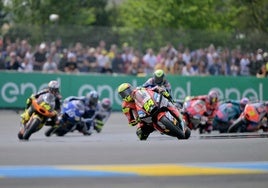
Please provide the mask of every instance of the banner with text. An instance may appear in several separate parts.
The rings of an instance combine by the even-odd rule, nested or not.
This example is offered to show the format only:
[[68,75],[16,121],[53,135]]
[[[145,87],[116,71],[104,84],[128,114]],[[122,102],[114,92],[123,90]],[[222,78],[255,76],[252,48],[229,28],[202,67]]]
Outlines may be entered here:
[[[117,93],[117,87],[124,82],[128,82],[135,86],[140,86],[150,77],[140,77],[121,75],[91,74],[54,74],[32,73],[0,72],[0,87],[1,91],[0,100],[0,108],[24,108],[26,99],[33,93],[37,92],[43,88],[45,88],[50,80],[56,80],[60,82],[61,86],[61,93],[64,98],[71,96],[82,96],[92,90],[96,90],[100,95],[100,99],[108,97],[112,101],[114,110],[120,110],[121,100]],[[230,99],[239,99],[246,96],[252,100],[268,100],[268,79],[266,78],[262,79],[253,77],[226,77],[222,76],[190,77],[168,75],[167,78],[170,82],[172,86],[172,96],[177,99],[182,99],[187,96],[191,96],[207,94],[212,89],[216,89],[219,91],[221,100]]]

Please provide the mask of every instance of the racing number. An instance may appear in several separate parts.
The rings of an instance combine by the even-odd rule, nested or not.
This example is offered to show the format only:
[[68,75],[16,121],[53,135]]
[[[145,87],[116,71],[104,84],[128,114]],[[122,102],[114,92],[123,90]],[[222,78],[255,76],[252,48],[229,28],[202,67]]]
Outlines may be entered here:
[[147,113],[150,109],[150,107],[154,105],[154,103],[152,99],[149,99],[149,100],[145,102],[144,107],[144,108]]

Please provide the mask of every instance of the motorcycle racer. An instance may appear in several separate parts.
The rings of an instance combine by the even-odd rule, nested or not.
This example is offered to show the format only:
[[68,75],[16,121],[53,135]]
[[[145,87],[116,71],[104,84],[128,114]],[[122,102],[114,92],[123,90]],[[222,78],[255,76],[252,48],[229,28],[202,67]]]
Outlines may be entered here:
[[[219,99],[218,92],[214,90],[211,90],[207,95],[203,95],[192,97],[191,97],[186,101],[200,100],[204,101],[206,106],[207,111],[205,112],[201,118],[205,120],[202,120],[206,122],[206,124],[204,127],[204,128],[199,129],[199,130],[201,134],[205,132],[211,133],[209,132],[211,132],[213,128],[212,125],[213,119],[215,115],[217,108],[218,110],[219,103]],[[187,113],[186,111],[185,113]]]
[[248,104],[249,103],[249,99],[245,97],[240,100],[229,100],[224,102],[220,104],[218,109],[216,112],[213,122],[213,130],[219,130],[220,133],[224,133],[227,132],[229,125],[230,125],[234,122],[233,121],[237,119],[243,111],[247,103]]
[[268,116],[268,103],[267,101],[265,102],[260,101],[256,102],[250,103],[246,105],[244,110],[241,114],[239,118],[231,124],[228,130],[229,133],[236,132],[256,132],[262,129],[264,132],[268,132],[268,126],[267,122]]
[[[44,89],[35,94],[33,94],[27,99],[26,103],[26,107],[25,111],[21,114],[21,122],[25,127],[25,125],[28,121],[30,118],[32,114],[34,109],[32,108],[31,103],[33,99],[36,99],[40,97],[38,96],[44,95],[47,93],[51,93],[55,98],[55,109],[58,113],[60,111],[61,107],[61,98],[62,98],[60,94],[60,89],[59,91],[60,86],[59,82],[53,80],[48,83],[47,88]],[[51,121],[56,122],[57,117],[56,116],[52,118],[51,117]]]
[[82,116],[81,123],[81,127],[77,127],[77,130],[81,132],[85,135],[91,135],[92,133],[92,129],[94,125],[94,121],[93,121],[96,111],[98,107],[99,95],[97,92],[98,91],[92,90],[94,91],[91,91],[84,96],[80,97],[72,96],[68,97],[64,100],[63,105],[67,104],[68,102],[77,100],[81,102],[85,109],[85,110]]
[[158,69],[154,71],[153,75],[154,76],[150,78],[141,86],[146,88],[148,87],[152,87],[159,86],[165,88],[167,92],[171,95],[171,85],[167,79],[166,80],[166,76],[163,70],[162,69]]
[[[122,111],[127,118],[128,122],[130,126],[135,126],[137,127],[136,134],[140,140],[146,140],[150,134],[154,131],[155,131],[154,127],[150,124],[147,124],[147,123],[140,120],[137,112],[136,105],[134,100],[133,95],[139,88],[133,88],[132,84],[126,83],[122,83],[118,88],[118,93],[122,99]],[[165,90],[160,87],[155,86],[157,87],[151,88],[144,88],[147,89],[152,90],[159,93],[162,93],[164,97],[168,98],[170,96]]]
[[98,134],[99,133],[100,133],[105,123],[106,123],[110,116],[112,111],[112,105],[110,99],[106,98],[105,98],[98,102],[98,104],[97,109],[95,115],[94,124],[94,128]]

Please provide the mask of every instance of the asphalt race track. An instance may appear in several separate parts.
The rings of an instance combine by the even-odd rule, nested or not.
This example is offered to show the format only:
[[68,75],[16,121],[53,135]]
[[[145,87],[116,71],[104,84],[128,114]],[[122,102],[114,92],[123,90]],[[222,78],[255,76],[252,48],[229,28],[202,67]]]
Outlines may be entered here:
[[29,141],[19,141],[17,135],[19,128],[19,114],[13,111],[0,110],[0,188],[80,188],[84,187],[97,188],[132,188],[136,187],[157,188],[176,188],[180,187],[187,188],[224,188],[228,187],[245,188],[268,188],[268,134],[263,132],[248,134],[220,134],[214,131],[210,134],[200,135],[197,131],[193,131],[189,140],[181,140],[156,133],[151,134],[147,141],[139,141],[135,134],[135,127],[128,126],[125,117],[119,112],[114,112],[101,133],[95,133],[90,136],[84,136],[76,131],[63,137],[46,137],[43,132],[49,127],[45,127],[31,136]]

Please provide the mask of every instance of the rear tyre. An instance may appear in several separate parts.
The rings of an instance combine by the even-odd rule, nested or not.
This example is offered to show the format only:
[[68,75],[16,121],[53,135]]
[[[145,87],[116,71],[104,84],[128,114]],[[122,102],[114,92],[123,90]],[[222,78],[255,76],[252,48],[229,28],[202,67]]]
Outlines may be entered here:
[[179,139],[185,139],[185,135],[183,131],[179,126],[175,126],[166,116],[163,116],[160,120],[161,123],[165,125],[165,126],[168,131],[169,132],[166,132],[164,133],[170,136],[177,137]]
[[38,126],[42,123],[41,122],[40,120],[36,118],[37,119],[33,119],[30,125],[26,127],[25,126],[25,131],[23,135],[23,139],[28,140],[33,133],[36,132],[37,128],[38,130]]

